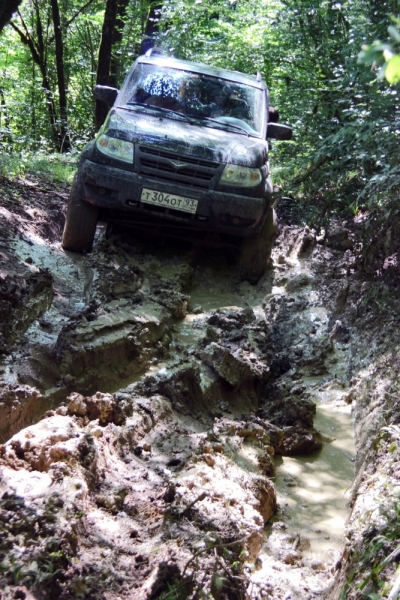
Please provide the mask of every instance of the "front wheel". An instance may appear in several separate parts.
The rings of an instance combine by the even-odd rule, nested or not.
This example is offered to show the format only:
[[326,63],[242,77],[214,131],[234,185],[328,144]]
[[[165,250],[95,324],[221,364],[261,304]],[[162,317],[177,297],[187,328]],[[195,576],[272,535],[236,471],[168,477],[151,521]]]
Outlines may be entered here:
[[272,264],[271,257],[272,248],[275,240],[278,234],[278,219],[275,211],[271,206],[265,221],[260,233],[256,236],[244,239],[241,246],[239,262],[239,270],[241,279],[249,282],[255,284]]
[[92,248],[98,217],[98,208],[82,200],[78,194],[78,180],[76,174],[72,185],[70,195],[66,220],[62,240],[62,247],[66,250],[74,252],[89,252]]

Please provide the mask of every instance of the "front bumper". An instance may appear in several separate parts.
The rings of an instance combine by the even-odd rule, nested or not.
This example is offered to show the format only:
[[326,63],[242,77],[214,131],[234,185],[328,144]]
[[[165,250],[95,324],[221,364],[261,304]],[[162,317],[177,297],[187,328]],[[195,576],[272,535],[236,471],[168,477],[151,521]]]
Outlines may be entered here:
[[[87,201],[107,210],[111,220],[123,211],[125,219],[139,224],[155,220],[160,224],[194,230],[217,232],[235,236],[245,237],[257,234],[261,228],[267,214],[270,202],[270,194],[265,198],[255,198],[211,190],[195,189],[191,187],[157,179],[109,166],[96,163],[86,158],[79,167],[79,193]],[[198,200],[198,206],[195,214],[186,213],[166,207],[154,206],[140,202],[142,187],[165,193],[178,195]],[[267,191],[269,192],[270,183],[268,179]]]

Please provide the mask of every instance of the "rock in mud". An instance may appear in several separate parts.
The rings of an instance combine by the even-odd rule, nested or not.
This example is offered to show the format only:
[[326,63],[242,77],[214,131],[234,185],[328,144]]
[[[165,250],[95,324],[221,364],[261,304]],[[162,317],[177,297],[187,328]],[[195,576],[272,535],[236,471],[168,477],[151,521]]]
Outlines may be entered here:
[[46,403],[45,400],[37,389],[26,385],[10,384],[0,380],[0,408],[1,412],[0,441],[4,443],[10,436],[21,428],[21,424],[30,423],[35,417],[38,418],[44,413]]
[[130,267],[126,265],[122,265],[120,268],[111,270],[112,269],[105,270],[96,265],[103,274],[104,276],[99,279],[96,285],[98,291],[103,295],[111,299],[109,300],[120,298],[132,298],[137,293],[141,286],[143,279],[143,273],[140,269]]
[[290,293],[300,290],[310,284],[311,278],[310,276],[305,273],[302,273],[291,278],[286,284],[286,291]]
[[313,429],[307,429],[300,427],[290,427],[284,429],[284,439],[281,448],[281,454],[285,456],[304,455],[309,455],[321,450],[323,444],[321,440],[321,434],[317,431]]
[[91,421],[98,419],[99,424],[103,426],[110,422],[118,424],[124,421],[124,416],[115,400],[113,395],[105,393],[97,392],[94,396],[85,398],[81,394],[75,393],[72,394],[67,398],[68,402],[67,407],[70,413],[79,416],[86,417]]
[[254,352],[245,351],[240,347],[232,351],[231,349],[215,343],[210,343],[200,354],[201,359],[208,365],[213,368],[218,375],[232,386],[237,387],[244,384],[248,381],[255,383],[260,382],[268,378],[269,374],[269,367],[260,360]]
[[188,295],[180,293],[179,291],[163,288],[157,288],[153,293],[154,298],[161,306],[165,307],[174,319],[181,319],[186,316],[190,299]]
[[316,404],[304,394],[290,393],[285,390],[270,386],[266,386],[263,390],[260,403],[260,407],[257,413],[261,418],[276,422],[281,427],[300,425],[304,427],[312,427],[314,418],[316,413]]
[[[78,382],[75,386],[90,390],[95,381],[87,381],[87,372],[95,368],[104,372],[102,377],[109,380],[112,376],[112,372],[118,371],[117,375],[120,379],[143,369],[146,362],[152,354],[154,345],[161,339],[166,330],[166,319],[162,308],[154,303],[130,309],[128,308],[100,312],[93,320],[87,320],[83,314],[63,327],[54,349],[54,357],[59,361],[61,374],[71,375],[82,382],[80,386]],[[97,382],[101,381],[101,374],[97,372]]]
[[336,290],[333,304],[332,308],[334,314],[342,314],[345,308],[349,294],[350,288],[349,282],[345,279],[339,286]]
[[53,295],[53,277],[48,269],[39,269],[33,267],[18,275],[11,273],[0,273],[0,353],[5,352],[7,348],[6,344],[14,342],[17,334],[24,332],[34,320],[41,316],[50,306]]
[[24,467],[29,470],[47,472],[52,464],[61,461],[68,462],[73,459],[78,460],[83,445],[78,432],[78,428],[73,420],[57,415],[43,420],[36,425],[24,429],[9,440],[2,448],[3,461],[8,465],[12,465],[18,468]]
[[352,248],[354,244],[354,240],[351,239],[351,236],[348,228],[339,226],[335,226],[337,227],[332,227],[327,236],[327,241],[328,245],[337,250],[347,250]]
[[316,241],[316,234],[315,230],[311,229],[307,226],[305,226],[302,234],[300,237],[300,242],[298,246],[298,256],[303,257],[310,253],[311,248],[315,245]]
[[258,501],[257,509],[261,515],[264,523],[268,522],[271,517],[276,513],[277,507],[276,496],[274,487],[271,481],[267,478],[257,478],[254,482],[254,494]]

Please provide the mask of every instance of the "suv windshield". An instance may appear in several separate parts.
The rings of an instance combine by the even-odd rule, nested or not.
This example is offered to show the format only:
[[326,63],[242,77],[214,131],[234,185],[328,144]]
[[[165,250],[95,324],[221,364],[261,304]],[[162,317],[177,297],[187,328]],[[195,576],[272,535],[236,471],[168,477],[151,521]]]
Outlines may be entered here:
[[207,126],[227,128],[231,127],[237,131],[252,135],[261,136],[264,110],[264,92],[257,87],[195,72],[149,64],[139,63],[134,70],[125,90],[120,106],[130,108],[135,106],[166,109],[165,116],[172,116],[176,113],[198,119],[204,119]]

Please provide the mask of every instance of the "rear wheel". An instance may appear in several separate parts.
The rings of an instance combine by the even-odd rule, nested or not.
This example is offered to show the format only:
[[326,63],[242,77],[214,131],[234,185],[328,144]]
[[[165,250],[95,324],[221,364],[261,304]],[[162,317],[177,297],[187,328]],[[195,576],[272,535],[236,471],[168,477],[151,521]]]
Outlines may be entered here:
[[78,192],[78,180],[76,174],[71,189],[66,220],[62,240],[62,247],[73,252],[89,252],[92,248],[96,227],[98,216],[98,208],[86,202],[79,197]]
[[242,242],[239,261],[239,270],[241,279],[249,281],[251,283],[257,283],[266,270],[272,266],[271,254],[273,245],[278,233],[278,222],[275,210],[271,207],[260,233],[256,236],[244,239]]

